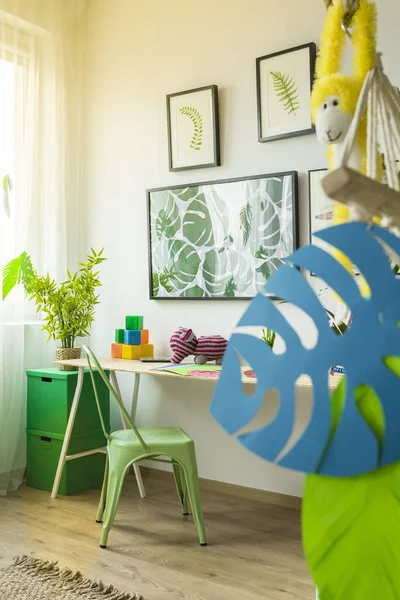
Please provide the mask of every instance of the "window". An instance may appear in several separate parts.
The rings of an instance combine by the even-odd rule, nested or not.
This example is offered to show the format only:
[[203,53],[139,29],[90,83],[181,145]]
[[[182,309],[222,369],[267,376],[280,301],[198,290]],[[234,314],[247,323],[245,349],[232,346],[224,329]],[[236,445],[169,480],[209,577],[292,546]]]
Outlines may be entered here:
[[[0,178],[2,186],[1,190],[3,196],[3,180],[5,176],[9,176],[11,183],[15,182],[17,151],[17,146],[20,141],[21,134],[20,129],[23,121],[22,108],[23,67],[5,59],[0,59]],[[16,208],[13,201],[13,196],[11,192],[11,213],[8,217],[2,205],[0,212],[0,263],[4,264],[14,256],[16,251]]]

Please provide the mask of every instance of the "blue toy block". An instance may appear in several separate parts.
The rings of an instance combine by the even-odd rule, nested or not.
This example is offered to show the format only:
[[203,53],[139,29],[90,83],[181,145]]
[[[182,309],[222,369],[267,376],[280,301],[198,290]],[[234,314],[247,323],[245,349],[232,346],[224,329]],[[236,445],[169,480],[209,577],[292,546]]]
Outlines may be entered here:
[[137,330],[125,330],[124,333],[124,344],[129,345],[141,345],[141,331]]

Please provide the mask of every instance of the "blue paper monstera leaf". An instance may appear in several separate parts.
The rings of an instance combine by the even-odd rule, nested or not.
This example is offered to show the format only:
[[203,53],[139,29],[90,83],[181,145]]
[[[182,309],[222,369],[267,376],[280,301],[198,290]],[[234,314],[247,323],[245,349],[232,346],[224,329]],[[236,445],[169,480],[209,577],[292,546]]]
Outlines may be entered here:
[[[326,312],[316,294],[300,271],[284,264],[268,281],[264,290],[304,310],[313,320],[318,330],[318,340],[314,348],[306,349],[298,335],[268,296],[259,294],[254,298],[237,327],[266,327],[276,331],[287,345],[284,354],[274,354],[268,344],[248,333],[234,333],[229,341],[220,378],[209,411],[228,433],[237,437],[241,444],[261,457],[286,467],[304,472],[343,477],[359,475],[400,460],[400,378],[384,364],[386,357],[400,356],[400,280],[393,275],[390,259],[385,249],[389,248],[400,255],[400,240],[385,229],[360,223],[352,223],[323,230],[315,235],[341,251],[356,265],[368,283],[371,293],[369,297],[363,297],[354,279],[334,257],[316,246],[309,245],[295,252],[286,262],[316,274],[342,298],[352,312],[352,324],[343,336],[336,335],[330,327]],[[296,380],[304,373],[313,380],[314,404],[311,418],[302,436],[286,454],[282,454],[294,428]],[[355,396],[362,385],[374,391],[380,402],[384,424],[383,440],[379,440],[371,425],[359,409]],[[345,366],[346,378],[340,418],[332,435],[332,416],[328,377],[329,368],[338,364]],[[236,433],[254,418],[263,403],[265,394],[270,389],[278,389],[280,400],[279,410],[273,422],[255,430],[242,434]],[[257,378],[255,393],[250,397],[242,390],[240,356],[254,370]]]

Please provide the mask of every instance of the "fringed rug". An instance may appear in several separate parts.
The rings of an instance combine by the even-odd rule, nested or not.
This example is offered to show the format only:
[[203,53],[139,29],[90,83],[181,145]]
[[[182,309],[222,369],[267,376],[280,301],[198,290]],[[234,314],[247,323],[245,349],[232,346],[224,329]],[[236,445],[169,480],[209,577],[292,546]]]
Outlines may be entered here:
[[120,592],[112,586],[106,586],[101,582],[97,583],[83,577],[79,571],[74,573],[68,568],[60,569],[55,562],[47,562],[27,556],[17,557],[12,566],[0,570],[0,600],[75,600],[79,599],[84,600],[143,600],[142,595]]

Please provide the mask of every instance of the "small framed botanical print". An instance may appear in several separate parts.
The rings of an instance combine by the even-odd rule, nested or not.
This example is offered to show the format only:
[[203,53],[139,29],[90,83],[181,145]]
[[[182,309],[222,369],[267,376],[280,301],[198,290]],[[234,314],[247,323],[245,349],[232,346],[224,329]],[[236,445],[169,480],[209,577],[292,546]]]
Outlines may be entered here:
[[316,43],[309,43],[301,46],[267,55],[256,59],[257,77],[258,131],[259,142],[268,142],[278,139],[298,136],[313,133],[315,129],[311,120],[311,114],[309,105],[314,76],[316,53]]
[[220,166],[219,127],[218,100],[218,88],[215,84],[208,86],[168,95],[167,100],[167,110],[169,157],[169,171],[175,171]]

